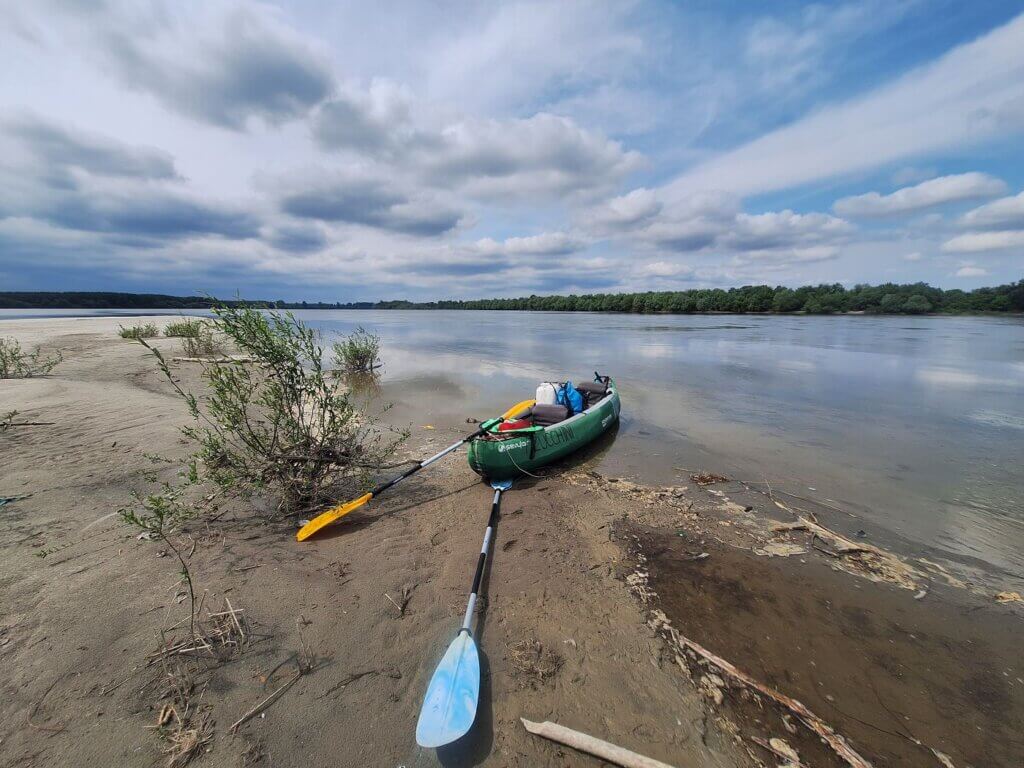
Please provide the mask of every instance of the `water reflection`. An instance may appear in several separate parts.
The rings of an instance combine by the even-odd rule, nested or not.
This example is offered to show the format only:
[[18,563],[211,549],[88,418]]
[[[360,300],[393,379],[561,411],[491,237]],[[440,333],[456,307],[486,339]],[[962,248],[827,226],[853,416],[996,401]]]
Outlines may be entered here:
[[587,377],[596,369],[616,376],[623,398],[623,421],[618,437],[596,461],[607,470],[665,484],[685,480],[675,467],[708,468],[738,477],[790,484],[795,493],[808,486],[859,515],[856,526],[896,533],[913,541],[985,560],[1016,572],[1024,571],[1024,466],[1019,449],[1024,422],[1024,321],[1020,318],[964,318],[643,316],[510,312],[379,311],[308,311],[295,314],[323,331],[326,343],[363,325],[382,336],[385,369],[380,379],[352,385],[362,393],[388,401],[415,391],[415,410],[397,409],[406,420],[483,418],[531,394],[538,381]]
[[299,312],[328,335],[348,333],[360,324],[382,335],[386,367],[382,389],[413,381],[425,409],[454,418],[483,415],[529,394],[540,380],[588,377],[594,369],[613,372],[623,393],[624,427],[613,447],[598,461],[606,468],[662,483],[681,480],[675,466],[711,466],[740,476],[769,476],[796,486],[810,486],[857,511],[875,526],[918,541],[1021,570],[1022,566],[1024,475],[1018,444],[1024,414],[1024,323],[1018,319],[970,318],[760,317],[728,322],[719,317],[595,315],[506,312],[369,312]]

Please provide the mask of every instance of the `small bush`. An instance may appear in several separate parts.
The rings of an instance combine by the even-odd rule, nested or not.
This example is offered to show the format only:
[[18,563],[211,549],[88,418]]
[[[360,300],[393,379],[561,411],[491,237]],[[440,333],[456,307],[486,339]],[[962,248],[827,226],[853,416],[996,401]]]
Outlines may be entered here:
[[17,378],[28,378],[49,374],[63,359],[61,351],[56,351],[46,358],[38,345],[32,353],[24,352],[19,342],[12,338],[0,338],[0,379]]
[[345,388],[325,373],[319,336],[289,313],[265,312],[244,306],[216,307],[212,329],[254,364],[211,362],[202,365],[205,390],[201,397],[181,389],[160,352],[141,340],[155,355],[167,380],[185,400],[195,423],[183,431],[199,445],[194,457],[208,478],[226,492],[244,496],[265,492],[275,495],[283,512],[301,511],[367,482],[371,473],[379,469],[405,436],[389,439],[385,430],[376,428],[364,414],[357,413]]
[[159,331],[155,324],[149,323],[150,324],[132,326],[127,328],[120,326],[119,334],[121,338],[136,340],[147,338],[152,338],[158,336]]
[[344,340],[333,345],[335,360],[335,364],[349,371],[369,371],[382,365],[379,357],[380,345],[380,337],[359,327]]
[[187,357],[222,357],[226,353],[224,348],[212,331],[206,324],[202,324],[196,336],[184,336],[184,352]]
[[198,338],[206,323],[199,320],[182,320],[172,322],[166,325],[163,333],[167,337]]

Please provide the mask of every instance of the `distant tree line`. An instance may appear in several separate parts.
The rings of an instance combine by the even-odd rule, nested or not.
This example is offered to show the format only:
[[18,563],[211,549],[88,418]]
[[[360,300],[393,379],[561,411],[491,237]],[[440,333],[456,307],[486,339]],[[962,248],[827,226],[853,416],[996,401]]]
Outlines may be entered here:
[[[432,302],[388,301],[351,303],[263,301],[243,302],[258,308],[299,309],[441,309],[571,311],[690,314],[695,313],[787,313],[828,314],[854,312],[873,314],[892,314],[1024,312],[1024,279],[1015,283],[966,291],[958,289],[945,290],[922,283],[907,284],[857,285],[847,290],[839,283],[795,288],[762,285],[725,289],[694,289],[683,291],[537,296],[472,300],[447,300]],[[0,308],[89,308],[194,309],[209,308],[214,302],[233,306],[240,302],[222,301],[205,297],[178,297],[154,294],[83,292],[79,293],[9,292],[0,294]]]
[[945,290],[922,283],[909,284],[857,285],[848,290],[838,283],[792,288],[764,285],[725,289],[699,289],[658,292],[537,296],[519,298],[417,303],[402,301],[379,302],[374,307],[384,309],[462,309],[497,310],[588,311],[689,314],[694,313],[788,313],[829,314],[851,312],[878,314],[973,313],[988,312],[1024,312],[1024,279],[1016,283],[967,291],[957,289]]
[[215,304],[233,307],[244,305],[257,308],[310,309],[374,308],[373,302],[350,304],[323,302],[298,302],[251,300],[225,300],[202,296],[182,297],[168,295],[109,292],[0,292],[0,308],[55,309],[207,309]]

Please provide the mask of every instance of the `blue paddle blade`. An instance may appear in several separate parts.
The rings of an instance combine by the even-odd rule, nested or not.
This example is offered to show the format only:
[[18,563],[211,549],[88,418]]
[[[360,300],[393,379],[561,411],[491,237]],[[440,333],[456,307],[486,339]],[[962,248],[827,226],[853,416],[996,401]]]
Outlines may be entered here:
[[476,645],[469,632],[461,631],[450,645],[434,673],[429,685],[419,717],[416,732],[417,743],[422,747],[435,748],[451,743],[468,732],[474,722],[479,695],[480,681],[480,665]]
[[512,487],[513,481],[511,480],[505,480],[503,481],[496,481],[491,483],[491,487],[496,490],[507,491]]

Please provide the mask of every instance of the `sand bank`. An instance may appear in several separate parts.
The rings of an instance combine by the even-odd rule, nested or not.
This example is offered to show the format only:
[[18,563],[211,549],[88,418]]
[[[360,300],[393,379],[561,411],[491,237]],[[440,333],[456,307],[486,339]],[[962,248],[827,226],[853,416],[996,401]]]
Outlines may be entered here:
[[[214,521],[193,523],[181,538],[195,582],[208,604],[243,609],[250,635],[245,651],[195,673],[192,705],[207,709],[212,736],[196,765],[454,765],[590,766],[597,762],[528,735],[518,719],[557,721],[675,765],[728,766],[774,764],[755,738],[783,738],[808,754],[808,765],[843,764],[774,705],[754,706],[740,687],[707,688],[708,670],[681,653],[651,614],[663,610],[676,628],[785,694],[797,696],[876,764],[937,765],[933,747],[960,765],[1006,765],[1022,748],[1010,725],[1022,720],[1021,672],[1012,648],[1020,610],[924,575],[928,597],[914,600],[920,590],[848,565],[810,545],[793,558],[768,558],[771,543],[803,544],[804,531],[773,533],[770,520],[792,520],[767,498],[725,485],[655,490],[587,473],[595,454],[613,447],[613,437],[587,455],[518,484],[505,501],[478,626],[485,675],[478,721],[470,737],[445,752],[420,751],[412,732],[430,672],[459,622],[491,494],[459,457],[422,474],[313,542],[297,544],[294,520],[270,521],[252,505],[225,503]],[[117,318],[0,322],[0,335],[63,349],[66,361],[45,379],[0,382],[0,411],[54,425],[11,429],[0,435],[0,496],[32,495],[0,508],[0,580],[4,593],[0,651],[7,672],[0,710],[0,763],[15,765],[154,765],[166,746],[153,731],[162,709],[160,665],[146,665],[164,629],[188,613],[173,559],[155,542],[142,541],[114,515],[137,492],[174,478],[188,449],[179,434],[187,413],[140,346],[116,337]],[[414,427],[407,455],[430,453],[467,429],[465,424],[414,419],[417,390],[392,413]],[[228,727],[284,683],[290,659],[306,647],[316,663],[265,711],[230,733]],[[868,699],[861,672],[880,682]],[[185,383],[195,383],[196,367],[178,368]],[[179,341],[156,341],[174,354]],[[924,744],[910,749],[904,731]]]

